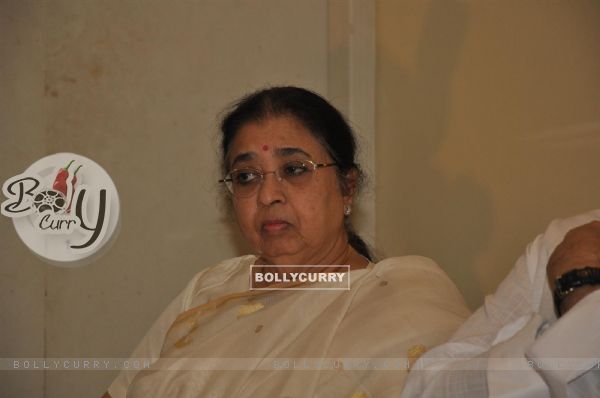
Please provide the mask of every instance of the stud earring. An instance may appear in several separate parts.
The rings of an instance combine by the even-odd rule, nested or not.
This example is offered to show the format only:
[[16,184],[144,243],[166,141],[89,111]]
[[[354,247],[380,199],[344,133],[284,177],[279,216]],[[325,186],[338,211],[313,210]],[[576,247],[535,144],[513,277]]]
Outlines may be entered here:
[[345,205],[344,208],[344,214],[345,216],[349,216],[351,213],[352,212],[351,207],[350,205]]

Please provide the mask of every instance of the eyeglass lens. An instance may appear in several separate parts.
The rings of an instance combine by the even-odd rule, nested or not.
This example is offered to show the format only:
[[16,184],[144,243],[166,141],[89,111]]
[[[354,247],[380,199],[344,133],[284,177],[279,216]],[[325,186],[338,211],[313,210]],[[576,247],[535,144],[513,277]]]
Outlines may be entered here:
[[302,187],[308,185],[316,168],[316,164],[306,161],[291,161],[282,165],[274,172],[264,172],[257,169],[248,168],[235,170],[229,174],[228,178],[232,180],[226,182],[229,190],[236,196],[250,196],[255,192],[266,176],[268,174],[274,173],[278,179],[286,182],[295,187]]

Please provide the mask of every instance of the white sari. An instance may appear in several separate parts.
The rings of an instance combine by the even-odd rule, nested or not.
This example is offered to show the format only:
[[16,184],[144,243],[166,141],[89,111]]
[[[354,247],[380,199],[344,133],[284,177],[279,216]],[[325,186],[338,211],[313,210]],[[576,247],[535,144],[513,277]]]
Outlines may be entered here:
[[363,269],[351,271],[351,289],[347,291],[293,290],[263,291],[249,291],[249,268],[256,258],[250,256],[223,263],[207,272],[191,285],[192,307],[176,319],[164,337],[160,358],[147,369],[136,374],[127,390],[127,397],[361,397],[399,396],[408,371],[406,363],[414,360],[427,349],[445,341],[469,314],[459,292],[443,271],[429,259],[415,256],[388,259]]

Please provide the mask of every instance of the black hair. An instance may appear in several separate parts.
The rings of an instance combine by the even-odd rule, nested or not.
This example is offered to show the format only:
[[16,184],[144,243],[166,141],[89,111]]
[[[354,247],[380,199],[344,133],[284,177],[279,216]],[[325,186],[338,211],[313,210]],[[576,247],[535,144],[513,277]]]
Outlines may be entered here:
[[[342,114],[321,96],[309,90],[291,86],[281,86],[263,89],[250,94],[239,100],[225,116],[222,121],[220,127],[222,135],[221,145],[222,157],[222,169],[224,173],[228,173],[227,157],[230,146],[240,128],[249,123],[262,121],[269,117],[278,116],[292,116],[298,121],[321,143],[337,166],[338,178],[342,191],[347,194],[356,189],[365,176],[356,161],[357,146],[354,132]],[[359,253],[372,261],[373,257],[367,244],[355,233],[347,216],[344,223],[349,243]],[[354,170],[357,176],[355,187],[349,187],[347,175]]]

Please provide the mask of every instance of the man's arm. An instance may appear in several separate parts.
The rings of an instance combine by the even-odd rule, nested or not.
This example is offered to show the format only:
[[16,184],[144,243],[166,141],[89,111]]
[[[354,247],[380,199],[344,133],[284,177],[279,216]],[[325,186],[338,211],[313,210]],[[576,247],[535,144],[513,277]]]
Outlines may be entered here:
[[[424,397],[445,396],[454,397],[487,396],[487,388],[493,394],[514,382],[517,377],[542,379],[533,371],[512,372],[515,378],[511,378],[509,384],[501,373],[469,371],[464,369],[471,369],[478,364],[486,364],[481,358],[511,355],[525,360],[525,352],[536,339],[535,325],[554,320],[550,304],[550,295],[546,296],[548,284],[546,276],[546,266],[553,251],[561,243],[567,232],[593,220],[600,220],[600,209],[588,213],[562,220],[554,220],[542,235],[538,236],[528,247],[524,255],[520,257],[512,271],[493,295],[486,297],[484,305],[473,314],[448,342],[426,353],[416,365],[421,364],[424,371],[412,371],[407,380],[403,397]],[[562,270],[553,269],[557,274]],[[581,291],[582,296],[589,292]]]
[[[577,269],[582,269],[587,267],[600,268],[600,221],[593,221],[570,230],[565,236],[564,240],[557,246],[549,260],[547,268],[548,281],[552,292],[556,287],[556,281],[560,276]],[[559,311],[563,315],[582,299],[592,292],[596,290],[600,289],[600,284],[594,285],[584,285],[567,294],[561,302]]]
[[[600,392],[600,373],[597,368],[600,361],[600,320],[597,315],[597,310],[600,303],[600,281],[588,277],[594,274],[594,269],[600,269],[600,221],[594,221],[570,230],[551,255],[547,268],[548,282],[551,289],[555,291],[558,278],[575,270],[586,269],[587,276],[575,274],[568,285],[575,288],[562,297],[556,293],[558,306],[557,312],[561,317],[554,325],[543,333],[528,350],[526,354],[534,363],[544,364],[537,367],[538,373],[542,376],[552,392],[552,397],[589,396],[598,396]],[[558,366],[553,366],[554,358],[567,358]]]

